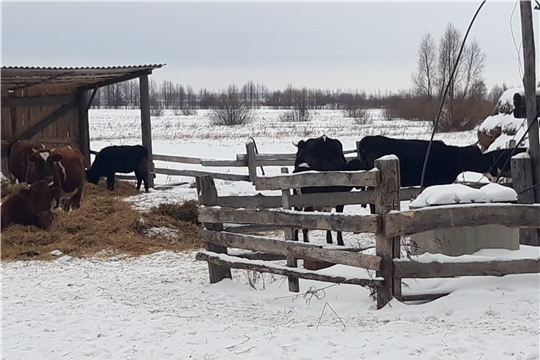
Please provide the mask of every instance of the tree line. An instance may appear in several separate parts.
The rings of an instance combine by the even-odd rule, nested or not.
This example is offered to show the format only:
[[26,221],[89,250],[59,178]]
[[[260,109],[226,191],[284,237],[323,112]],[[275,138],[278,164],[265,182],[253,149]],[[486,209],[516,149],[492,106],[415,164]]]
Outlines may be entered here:
[[[215,91],[203,88],[196,92],[190,85],[183,85],[166,80],[159,84],[150,79],[149,86],[151,111],[154,116],[162,114],[164,109],[172,109],[178,115],[192,115],[199,109],[252,109],[263,107],[278,109],[295,109],[294,116],[291,121],[300,121],[309,120],[309,111],[317,109],[343,110],[350,117],[362,116],[362,110],[369,108],[385,108],[388,119],[397,118],[434,121],[440,109],[440,131],[451,131],[472,129],[492,111],[496,102],[507,86],[503,84],[494,86],[488,91],[484,78],[484,68],[485,56],[478,43],[474,40],[465,46],[461,58],[457,61],[462,41],[461,32],[449,23],[444,34],[437,44],[431,33],[426,33],[419,43],[417,67],[411,74],[412,88],[398,92],[374,93],[368,94],[362,90],[336,90],[301,87],[294,87],[291,83],[283,90],[271,90],[263,84],[248,81],[240,87],[234,84],[225,89]],[[92,103],[93,108],[138,108],[140,104],[138,79],[115,84],[99,89]],[[442,98],[446,89],[447,95],[441,107]],[[457,62],[457,66],[453,77],[452,72]]]

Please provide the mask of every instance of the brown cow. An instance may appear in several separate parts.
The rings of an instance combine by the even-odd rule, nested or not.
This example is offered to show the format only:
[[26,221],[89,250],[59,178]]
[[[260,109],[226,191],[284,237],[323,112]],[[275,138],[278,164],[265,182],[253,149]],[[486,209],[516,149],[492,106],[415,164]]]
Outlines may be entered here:
[[43,144],[38,143],[27,140],[19,140],[12,145],[10,151],[8,162],[8,166],[10,171],[16,179],[20,182],[26,182],[26,176],[27,172],[28,162],[27,158],[31,155],[37,150],[46,148]]
[[45,149],[41,149],[28,157],[29,165],[27,175],[27,183],[31,183],[42,180],[49,182],[54,182],[54,187],[58,187],[63,191],[62,195],[56,198],[57,202],[56,207],[60,206],[60,200],[62,200],[62,206],[65,211],[79,208],[81,199],[83,186],[86,176],[85,168],[87,167],[87,162],[85,156],[78,150],[68,146],[51,150]]
[[1,206],[0,222],[2,230],[12,224],[19,224],[27,226],[32,225],[36,226],[42,229],[47,229],[52,223],[51,203],[54,198],[60,195],[62,189],[56,188],[50,188],[46,182],[42,181],[38,181],[29,186],[29,188],[19,190],[19,192],[12,194],[5,200]]

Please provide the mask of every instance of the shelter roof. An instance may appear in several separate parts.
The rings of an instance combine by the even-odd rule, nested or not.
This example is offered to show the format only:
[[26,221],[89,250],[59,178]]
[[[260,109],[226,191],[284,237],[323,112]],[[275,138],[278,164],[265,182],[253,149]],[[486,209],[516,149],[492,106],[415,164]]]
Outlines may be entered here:
[[151,74],[154,69],[160,68],[167,64],[154,64],[150,65],[139,65],[123,66],[101,67],[31,67],[3,66],[1,69],[1,80],[2,92],[38,87],[68,87],[83,90],[110,85],[116,83],[130,80],[145,74]]

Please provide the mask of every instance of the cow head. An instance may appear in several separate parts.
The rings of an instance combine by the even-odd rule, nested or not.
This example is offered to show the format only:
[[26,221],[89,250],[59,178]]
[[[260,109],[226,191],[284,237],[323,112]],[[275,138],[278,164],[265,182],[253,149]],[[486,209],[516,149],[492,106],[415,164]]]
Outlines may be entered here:
[[86,170],[86,177],[87,181],[91,183],[96,184],[98,183],[100,177],[98,172],[95,169],[91,168]]
[[37,226],[42,229],[47,229],[52,224],[51,201],[55,198],[61,195],[61,189],[56,187],[50,188],[46,182],[42,181],[38,181],[30,185],[29,189],[23,189],[19,190],[19,195],[26,200],[28,205],[27,209],[29,213],[37,218],[38,220]]
[[62,161],[62,155],[58,154],[54,154],[51,150],[45,149],[34,150],[34,151],[27,159],[30,165],[31,165],[28,170],[27,179],[30,181],[39,181],[43,180],[49,183],[55,181],[54,174],[55,176],[55,163]]
[[343,146],[339,140],[329,138],[325,135],[318,138],[312,138],[305,141],[301,140],[297,145],[298,150],[297,150],[295,162],[295,169],[300,169],[307,170],[309,169],[321,171],[328,171],[342,169],[347,163],[343,153]]

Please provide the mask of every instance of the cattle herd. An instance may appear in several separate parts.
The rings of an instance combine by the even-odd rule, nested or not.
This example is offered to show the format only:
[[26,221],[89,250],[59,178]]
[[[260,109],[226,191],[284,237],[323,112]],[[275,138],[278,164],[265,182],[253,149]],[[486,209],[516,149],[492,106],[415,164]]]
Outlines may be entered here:
[[[8,165],[13,177],[20,182],[26,182],[29,186],[8,197],[1,206],[1,229],[13,224],[34,225],[46,230],[52,223],[51,203],[56,207],[68,211],[79,208],[81,200],[83,186],[86,181],[96,184],[100,177],[106,177],[108,190],[114,190],[114,178],[116,172],[124,173],[135,172],[138,190],[142,183],[148,192],[148,150],[142,146],[110,146],[103,149],[98,153],[93,164],[89,168],[87,160],[80,151],[69,146],[60,148],[48,149],[41,144],[21,139],[12,145],[9,152]],[[338,140],[324,136],[303,140],[298,143],[293,173],[309,171],[369,170],[373,168],[375,159],[385,155],[395,154],[400,159],[400,175],[401,187],[421,185],[424,160],[430,142],[422,140],[395,139],[382,136],[366,136],[358,143],[358,158],[347,161],[344,155],[342,143]],[[528,150],[524,148],[500,150],[483,154],[478,145],[460,147],[447,145],[440,141],[434,141],[431,146],[430,155],[425,169],[424,186],[451,184],[461,172],[468,171],[482,173],[492,179],[502,176],[507,177],[510,171],[509,159],[512,155]],[[338,186],[340,187],[308,187],[296,190],[302,193],[333,192],[351,192],[352,187]],[[342,233],[337,233],[337,244],[343,245]],[[332,235],[327,231],[327,242],[332,244]],[[307,230],[303,230],[303,241],[308,241]],[[343,212],[343,206],[336,206],[336,212]],[[305,211],[324,210],[306,207]],[[294,236],[298,239],[298,230]]]
[[1,207],[1,228],[3,229],[12,224],[33,225],[46,230],[52,223],[51,203],[54,208],[61,208],[65,211],[79,209],[81,201],[83,186],[86,181],[97,183],[100,177],[107,177],[108,190],[114,190],[114,177],[116,172],[126,173],[135,172],[137,179],[137,190],[141,185],[144,180],[145,191],[148,191],[148,174],[147,167],[148,153],[147,149],[139,145],[133,146],[110,146],[103,149],[97,155],[93,165],[89,167],[86,157],[78,150],[69,146],[58,148],[48,149],[41,144],[25,140],[16,141],[11,147],[8,156],[8,166],[15,179],[20,182],[26,182],[28,186],[9,196],[3,203]]
[[[325,171],[356,170],[370,170],[374,168],[374,161],[385,155],[396,155],[400,162],[400,185],[404,187],[417,186],[421,185],[421,181],[425,156],[428,149],[429,141],[421,140],[395,139],[382,136],[366,136],[359,143],[357,149],[359,158],[346,161],[341,142],[323,135],[322,137],[301,141],[297,145],[297,149],[294,173],[310,170]],[[510,156],[528,150],[523,148],[500,150],[484,154],[476,144],[462,147],[446,145],[441,141],[433,141],[424,174],[424,186],[440,185],[453,183],[459,174],[466,171],[476,172],[484,174],[492,181],[501,176],[510,177]],[[316,188],[304,188],[296,190],[302,193],[351,191],[352,187],[320,187]],[[337,245],[343,245],[342,233],[337,232]],[[303,241],[308,242],[307,230],[303,229]],[[326,238],[328,243],[332,243],[332,236],[328,230]],[[343,212],[343,206],[336,206],[336,212]],[[310,208],[302,209],[307,211],[322,210]],[[294,239],[298,240],[298,234],[296,230]]]

